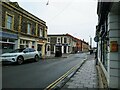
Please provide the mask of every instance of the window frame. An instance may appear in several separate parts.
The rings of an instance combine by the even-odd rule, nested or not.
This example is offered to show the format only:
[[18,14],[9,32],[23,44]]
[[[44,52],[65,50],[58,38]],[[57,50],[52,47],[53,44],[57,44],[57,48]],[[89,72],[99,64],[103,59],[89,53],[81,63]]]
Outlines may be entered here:
[[48,37],[48,41],[50,44],[50,37]]
[[39,30],[39,37],[43,37],[43,31],[41,27]]
[[64,37],[64,43],[67,43],[67,37]]
[[[10,30],[14,30],[14,27],[13,29],[14,25],[14,15],[10,14],[11,13],[6,12],[6,16],[5,23],[5,27]],[[11,28],[8,28],[7,23],[8,25],[8,16],[11,16],[12,18],[11,24]]]
[[[32,25],[31,23],[27,23],[27,34],[31,35]],[[28,34],[28,25],[30,25],[29,29],[30,29]]]
[[[57,43],[61,43],[61,37],[57,37]],[[58,40],[58,39],[60,39]],[[59,42],[58,42],[59,41]]]

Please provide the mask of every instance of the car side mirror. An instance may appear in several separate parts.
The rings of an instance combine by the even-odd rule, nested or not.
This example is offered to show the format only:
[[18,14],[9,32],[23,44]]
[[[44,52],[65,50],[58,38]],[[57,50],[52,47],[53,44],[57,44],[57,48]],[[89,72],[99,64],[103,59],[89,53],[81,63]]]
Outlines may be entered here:
[[27,51],[23,51],[23,53],[27,53]]

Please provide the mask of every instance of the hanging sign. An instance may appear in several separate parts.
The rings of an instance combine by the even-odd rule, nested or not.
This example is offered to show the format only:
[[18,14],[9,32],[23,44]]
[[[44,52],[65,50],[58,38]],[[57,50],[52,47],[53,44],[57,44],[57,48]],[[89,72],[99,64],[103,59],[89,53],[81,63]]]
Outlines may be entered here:
[[118,45],[117,41],[111,41],[110,44],[110,52],[118,52]]

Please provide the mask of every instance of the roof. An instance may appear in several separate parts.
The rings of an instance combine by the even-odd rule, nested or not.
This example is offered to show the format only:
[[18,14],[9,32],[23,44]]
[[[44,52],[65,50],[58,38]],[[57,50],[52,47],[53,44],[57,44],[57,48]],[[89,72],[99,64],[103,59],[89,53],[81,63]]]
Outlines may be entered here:
[[49,34],[46,36],[66,36],[66,34]]

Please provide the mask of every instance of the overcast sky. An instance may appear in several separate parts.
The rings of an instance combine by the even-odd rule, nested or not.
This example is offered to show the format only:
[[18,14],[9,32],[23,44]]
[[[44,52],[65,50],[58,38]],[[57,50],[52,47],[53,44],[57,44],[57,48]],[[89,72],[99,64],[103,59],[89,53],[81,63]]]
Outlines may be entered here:
[[[95,28],[97,24],[97,1],[95,0],[48,0],[50,1],[46,0],[9,0],[12,1],[17,1],[20,6],[29,12],[36,16],[45,21],[47,26],[48,26],[48,34],[64,34],[68,33],[78,38],[83,40],[83,38],[86,42],[90,42],[90,37],[94,38],[95,34]],[[92,45],[95,46],[94,39],[93,41],[92,39],[93,43]],[[47,4],[46,6],[47,2],[49,2],[48,5]]]

